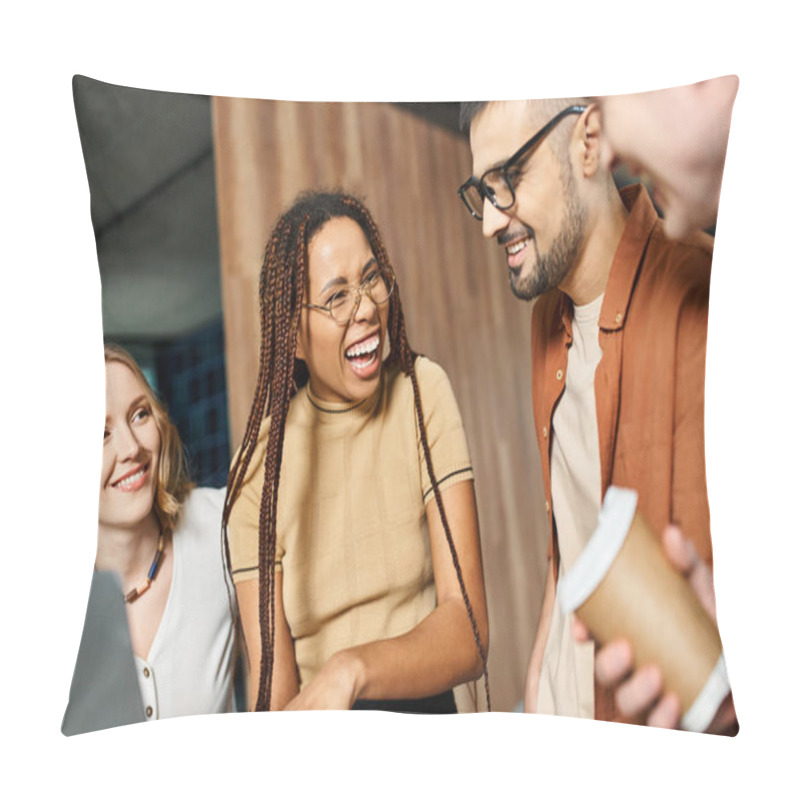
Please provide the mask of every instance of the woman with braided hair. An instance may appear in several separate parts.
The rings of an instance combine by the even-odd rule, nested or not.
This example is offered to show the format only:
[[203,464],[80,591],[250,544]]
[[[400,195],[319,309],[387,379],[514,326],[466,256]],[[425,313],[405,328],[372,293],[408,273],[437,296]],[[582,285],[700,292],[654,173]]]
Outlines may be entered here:
[[355,198],[341,194],[305,194],[280,218],[268,242],[260,278],[261,347],[257,386],[243,441],[230,471],[224,515],[231,563],[250,670],[249,704],[252,709],[374,708],[429,713],[455,712],[452,687],[482,675],[489,703],[487,666],[488,628],[472,470],[459,412],[448,379],[440,367],[409,349],[397,283],[379,233],[369,211]]

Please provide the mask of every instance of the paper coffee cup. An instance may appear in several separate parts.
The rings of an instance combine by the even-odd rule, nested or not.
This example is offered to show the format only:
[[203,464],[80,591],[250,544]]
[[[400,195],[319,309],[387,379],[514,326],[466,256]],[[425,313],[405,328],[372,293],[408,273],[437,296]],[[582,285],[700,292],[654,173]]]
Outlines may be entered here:
[[596,530],[574,565],[558,584],[559,601],[565,613],[574,612],[601,644],[623,637],[631,643],[635,668],[655,663],[661,668],[665,691],[676,692],[684,712],[680,725],[687,730],[702,731],[707,728],[730,689],[717,625],[702,606],[689,584],[668,561],[661,543],[636,509],[638,497],[634,490],[610,487],[606,494]]

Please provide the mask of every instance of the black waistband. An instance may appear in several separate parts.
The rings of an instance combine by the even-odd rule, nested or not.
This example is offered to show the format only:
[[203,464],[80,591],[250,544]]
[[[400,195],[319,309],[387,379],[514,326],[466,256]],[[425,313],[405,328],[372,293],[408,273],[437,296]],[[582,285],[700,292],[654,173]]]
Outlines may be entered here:
[[402,713],[425,714],[440,714],[457,713],[457,710],[452,689],[437,695],[416,699],[405,699],[397,700],[393,699],[377,700],[357,700],[352,710],[378,710]]

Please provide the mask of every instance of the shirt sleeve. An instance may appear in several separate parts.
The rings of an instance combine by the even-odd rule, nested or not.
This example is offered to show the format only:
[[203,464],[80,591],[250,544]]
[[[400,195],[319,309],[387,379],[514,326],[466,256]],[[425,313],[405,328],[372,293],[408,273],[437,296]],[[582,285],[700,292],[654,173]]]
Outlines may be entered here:
[[[426,435],[434,470],[435,479],[440,490],[461,481],[474,479],[473,472],[465,433],[460,413],[449,379],[441,367],[428,359],[421,357],[415,363]],[[421,435],[416,425],[423,503],[427,503],[433,496],[433,489],[427,466]]]
[[[228,537],[232,578],[235,584],[258,578],[259,517],[265,470],[264,462],[269,428],[268,419],[261,426],[258,440],[239,495],[235,501],[228,522]],[[279,546],[276,549],[276,569],[281,570],[282,553]]]
[[704,397],[708,307],[708,286],[698,286],[686,293],[680,312],[677,343],[675,402],[672,519],[693,542],[700,557],[710,564],[712,560],[709,511],[706,478],[704,440]]

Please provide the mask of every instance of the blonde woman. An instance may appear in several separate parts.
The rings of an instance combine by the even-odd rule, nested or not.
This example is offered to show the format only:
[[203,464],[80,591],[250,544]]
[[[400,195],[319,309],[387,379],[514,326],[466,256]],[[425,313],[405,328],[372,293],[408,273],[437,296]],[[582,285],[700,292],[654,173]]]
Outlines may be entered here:
[[95,569],[115,571],[121,578],[130,636],[146,720],[232,710],[235,606],[228,584],[221,554],[220,530],[224,491],[191,487],[178,434],[135,360],[119,346],[105,346],[106,410],[100,489],[98,543]]

